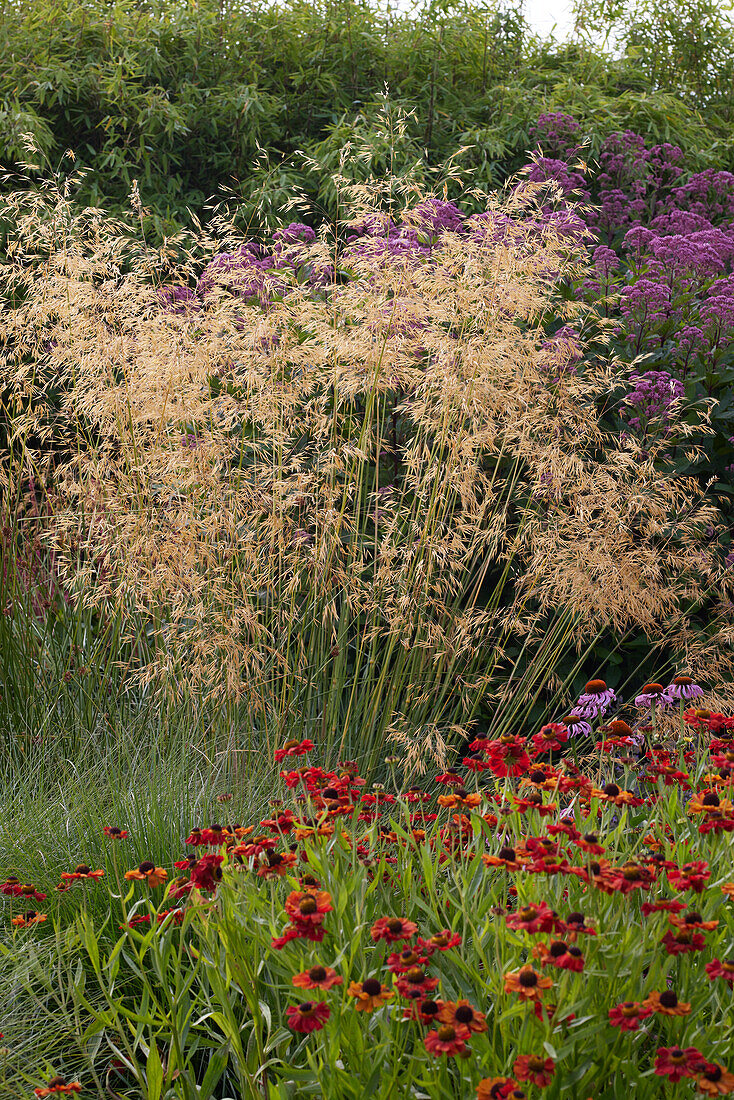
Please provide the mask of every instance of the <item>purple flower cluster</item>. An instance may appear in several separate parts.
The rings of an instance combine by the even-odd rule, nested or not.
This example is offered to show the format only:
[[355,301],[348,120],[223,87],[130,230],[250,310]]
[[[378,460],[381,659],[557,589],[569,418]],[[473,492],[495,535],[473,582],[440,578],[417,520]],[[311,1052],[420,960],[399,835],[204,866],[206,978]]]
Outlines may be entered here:
[[[623,428],[645,439],[653,434],[667,438],[670,449],[674,446],[674,418],[695,422],[701,399],[723,398],[721,419],[714,404],[710,418],[717,437],[705,441],[715,475],[725,481],[734,481],[734,453],[727,408],[734,369],[734,173],[712,169],[689,174],[681,147],[667,142],[649,147],[643,135],[627,130],[609,135],[602,143],[598,157],[599,171],[585,183],[592,196],[593,212],[584,214],[598,235],[590,257],[594,266],[577,290],[612,319],[616,354],[635,363],[631,390],[617,408]],[[538,178],[551,173],[564,190],[574,174],[567,161],[577,154],[585,139],[580,127],[571,116],[554,113],[540,117],[530,135],[540,144],[543,157],[534,171]],[[686,392],[692,399],[683,407],[679,402]]]
[[642,136],[630,131],[612,134],[604,143],[600,152],[600,172],[597,178],[601,205],[600,222],[602,227],[617,230],[626,224],[633,224],[642,219],[647,209],[647,168],[648,154]]
[[692,175],[689,179],[674,190],[672,196],[674,203],[681,208],[711,220],[729,220],[734,218],[734,174],[727,171],[708,170]]
[[540,115],[535,123],[530,129],[530,138],[544,150],[549,157],[562,161],[568,161],[579,152],[583,139],[582,127],[571,115],[561,112],[548,112]]
[[285,295],[295,280],[307,283],[316,291],[321,290],[331,282],[332,272],[328,266],[317,271],[304,264],[300,249],[316,240],[315,230],[301,223],[292,223],[273,233],[269,246],[253,241],[246,242],[236,251],[219,253],[206,266],[199,277],[195,290],[184,286],[166,287],[160,293],[160,300],[167,312],[182,316],[190,316],[205,307],[207,300],[217,291],[240,298],[254,300],[264,306],[277,295]]
[[592,258],[598,275],[604,279],[608,279],[612,273],[618,270],[620,266],[620,260],[615,251],[606,246],[601,245],[594,250]]
[[[377,212],[352,225],[340,258],[341,271],[363,278],[365,268],[377,261],[421,265],[433,263],[437,245],[446,234],[535,250],[533,232],[539,240],[550,231],[567,239],[569,246],[589,245],[591,266],[575,292],[603,308],[618,339],[616,353],[635,363],[629,391],[619,406],[616,427],[645,438],[658,433],[673,447],[673,418],[694,418],[697,399],[719,396],[727,375],[721,365],[734,369],[734,173],[710,170],[687,175],[682,150],[671,142],[648,146],[643,136],[630,130],[610,134],[600,146],[596,176],[584,175],[576,159],[588,140],[577,120],[563,111],[542,113],[529,134],[540,149],[525,173],[530,183],[555,185],[527,195],[515,217],[492,210],[469,216],[451,201],[430,197],[403,219]],[[315,230],[299,221],[276,231],[266,242],[248,241],[238,249],[215,256],[202,272],[196,287],[168,287],[160,293],[166,310],[181,317],[192,317],[224,293],[265,307],[300,284],[318,297],[328,294],[334,275],[332,264],[317,267],[312,260]],[[550,386],[584,370],[579,333],[568,327],[549,333],[542,347],[541,365]],[[417,319],[407,311],[389,309],[391,330],[397,338],[412,340],[417,358],[423,354],[416,340]],[[729,423],[715,444],[722,477],[734,473]],[[679,402],[687,392],[692,400],[683,408]],[[560,271],[547,271],[548,280],[557,278]]]
[[647,148],[643,136],[632,131],[611,134],[601,146],[599,161],[601,170],[597,178],[599,201],[601,207],[598,217],[598,227],[612,239],[625,227],[649,220],[656,214],[661,198],[682,175],[683,152],[679,147],[668,143]]
[[623,287],[620,294],[620,311],[623,317],[634,320],[639,326],[646,322],[663,320],[669,316],[671,304],[671,290],[667,284],[654,281],[648,278],[642,278]]
[[464,228],[466,216],[454,203],[430,198],[417,206],[413,213],[419,217],[418,228],[426,230],[435,235],[446,231],[461,232]]
[[595,270],[594,276],[586,277],[582,283],[582,290],[593,298],[604,297],[614,292],[615,277],[620,267],[620,259],[614,250],[604,245],[599,245],[593,250],[592,259]]
[[417,264],[423,262],[431,256],[435,245],[445,233],[456,233],[465,237],[469,232],[467,216],[452,202],[429,198],[412,210],[406,222],[398,223],[386,216],[372,215],[357,226],[353,226],[344,255],[345,263],[361,258],[379,259],[391,257]]
[[349,243],[343,254],[345,264],[361,258],[373,260],[384,258],[402,259],[409,263],[419,264],[423,260],[431,256],[432,248],[432,236],[426,228],[413,225],[398,225],[392,221],[388,221],[379,232],[366,232],[359,235],[353,234],[349,239]]
[[181,316],[188,316],[201,310],[202,304],[196,292],[185,286],[180,285],[161,289],[159,293],[159,299],[165,310],[170,313]]
[[651,220],[650,227],[657,235],[672,235],[683,236],[700,231],[712,229],[712,224],[709,219],[699,214],[680,208],[674,208],[658,215]]
[[665,371],[649,371],[643,374],[632,376],[631,381],[636,385],[624,400],[625,406],[622,412],[623,417],[632,429],[642,434],[648,431],[652,423],[656,422],[664,427],[670,423],[670,411],[673,404],[683,398],[685,391],[683,384]]
[[313,243],[316,239],[315,231],[310,227],[302,223],[290,223],[289,225],[274,232],[272,237],[274,244],[274,251],[279,254],[285,250],[288,246],[302,242],[308,244]]
[[543,183],[553,181],[560,186],[565,196],[577,201],[589,201],[591,196],[585,185],[585,178],[580,172],[572,170],[565,161],[547,157],[541,157],[533,162],[528,174],[528,179],[532,182],[538,182]]
[[546,340],[541,343],[541,354],[538,361],[541,370],[553,376],[553,381],[557,383],[563,375],[577,373],[576,364],[583,358],[579,342],[579,332],[574,326],[567,324],[559,329]]
[[699,310],[699,314],[702,324],[710,326],[710,336],[715,344],[725,336],[730,340],[732,333],[726,331],[734,329],[734,275],[730,274],[725,278],[712,283],[708,289],[708,294],[701,304]]
[[197,293],[202,302],[218,288],[240,297],[258,297],[263,288],[266,274],[272,272],[275,265],[275,256],[268,254],[255,242],[248,242],[235,252],[224,252],[214,257],[204,269],[197,283]]
[[683,273],[691,272],[704,277],[715,275],[725,271],[734,256],[734,237],[716,226],[709,229],[698,230],[685,235],[679,234],[652,237],[648,242],[649,261],[648,268],[662,275],[667,273],[669,279],[674,279],[677,269],[682,269]]
[[[448,233],[486,241],[488,227],[491,239],[504,242],[516,238],[519,229],[527,237],[528,229],[542,235],[551,225],[556,233],[578,240],[588,232],[583,220],[571,210],[529,211],[521,224],[508,216],[489,210],[469,218],[454,202],[429,197],[412,210],[403,221],[396,221],[386,214],[375,213],[352,225],[340,258],[345,270],[360,260],[398,260],[411,264],[420,264],[431,260],[436,244]],[[194,290],[186,287],[169,287],[160,292],[160,299],[167,312],[185,316],[205,308],[208,300],[223,294],[253,301],[264,308],[277,297],[287,296],[294,284],[306,285],[317,294],[323,294],[333,282],[333,264],[315,265],[307,259],[307,248],[317,239],[314,229],[302,223],[292,223],[272,233],[269,243],[248,240],[238,250],[217,254],[204,268]],[[568,179],[569,185],[584,181],[579,177]]]

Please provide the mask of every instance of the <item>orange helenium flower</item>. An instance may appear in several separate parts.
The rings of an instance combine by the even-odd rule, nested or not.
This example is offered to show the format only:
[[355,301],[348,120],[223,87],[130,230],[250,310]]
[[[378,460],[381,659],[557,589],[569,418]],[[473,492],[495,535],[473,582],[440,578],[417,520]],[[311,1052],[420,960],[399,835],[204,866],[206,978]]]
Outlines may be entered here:
[[129,881],[145,881],[149,887],[155,887],[164,884],[168,877],[167,871],[163,868],[157,867],[150,861],[145,861],[136,868],[125,872],[124,878]]
[[45,1086],[34,1089],[34,1094],[40,1100],[53,1095],[77,1093],[82,1092],[82,1085],[78,1082],[69,1082],[68,1084],[63,1076],[55,1076],[49,1080]]
[[357,999],[356,1010],[360,1011],[371,1012],[393,998],[394,993],[376,979],[368,979],[361,983],[351,982],[348,988],[348,994]]
[[689,1014],[691,1010],[691,1004],[687,1003],[679,1002],[675,993],[670,990],[665,990],[661,992],[654,991],[641,1003],[646,1007],[651,1008],[653,1012],[664,1015],[671,1016],[683,1016]]
[[630,806],[641,806],[644,800],[638,797],[631,792],[620,788],[617,784],[610,782],[600,789],[596,788],[592,788],[590,792],[590,796],[599,800],[611,803],[619,807]]
[[482,1079],[477,1086],[477,1100],[503,1100],[508,1096],[511,1091],[517,1087],[517,1083],[513,1078],[505,1077],[494,1077]]
[[45,914],[41,914],[35,911],[30,910],[13,918],[11,924],[17,927],[25,927],[46,921],[47,918]]
[[443,1023],[459,1028],[466,1028],[472,1033],[482,1033],[488,1030],[487,1020],[466,1000],[460,1000],[456,1002],[446,1001],[442,1006],[439,1013],[439,1020]]
[[730,1073],[721,1063],[705,1063],[705,1067],[699,1076],[694,1079],[698,1090],[708,1096],[717,1096],[726,1095],[734,1091],[734,1074]]
[[343,979],[333,968],[316,965],[306,971],[293,976],[292,981],[293,985],[300,988],[329,990],[332,986],[343,984]]
[[731,815],[734,811],[734,805],[730,800],[720,797],[715,791],[703,790],[693,794],[686,805],[686,812],[690,815],[719,813],[725,815]]
[[261,856],[261,860],[257,866],[256,873],[258,877],[268,878],[283,877],[296,865],[297,857],[295,853],[279,853],[269,850],[265,850]]
[[669,919],[670,923],[678,928],[701,929],[708,931],[714,930],[718,925],[718,920],[704,921],[700,913],[690,910],[682,916],[672,915]]
[[542,990],[551,988],[553,984],[552,979],[543,977],[530,966],[526,966],[515,972],[511,972],[504,975],[504,986],[505,992],[515,992],[519,994],[521,1000],[538,1000],[542,994]]
[[484,854],[481,858],[486,867],[503,867],[509,871],[519,871],[523,865],[515,849],[509,846],[503,846],[499,851],[497,856]]
[[82,879],[98,879],[104,876],[105,872],[101,869],[97,870],[92,870],[88,865],[80,864],[75,867],[74,871],[70,873],[66,872],[61,873],[61,879],[67,881],[74,881]]
[[450,808],[460,806],[467,809],[474,809],[480,805],[482,801],[482,796],[477,793],[469,793],[463,788],[456,788],[451,794],[438,796],[437,801],[439,805],[445,808]]

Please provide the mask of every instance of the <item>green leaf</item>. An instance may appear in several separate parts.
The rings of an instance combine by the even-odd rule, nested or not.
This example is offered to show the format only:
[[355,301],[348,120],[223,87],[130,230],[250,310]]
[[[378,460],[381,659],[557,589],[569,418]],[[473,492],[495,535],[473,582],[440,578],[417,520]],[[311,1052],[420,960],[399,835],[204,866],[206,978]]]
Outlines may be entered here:
[[216,1051],[211,1055],[207,1069],[202,1082],[199,1088],[199,1100],[207,1100],[212,1094],[223,1074],[227,1066],[229,1059],[230,1046],[229,1042],[224,1047]]
[[[564,1075],[564,1082],[568,1085],[578,1083],[595,1063],[590,1059],[588,1059],[565,1074]],[[550,1044],[543,1044],[547,1049]]]
[[154,1039],[151,1044],[146,1064],[147,1100],[160,1100],[164,1076],[163,1068],[155,1041]]

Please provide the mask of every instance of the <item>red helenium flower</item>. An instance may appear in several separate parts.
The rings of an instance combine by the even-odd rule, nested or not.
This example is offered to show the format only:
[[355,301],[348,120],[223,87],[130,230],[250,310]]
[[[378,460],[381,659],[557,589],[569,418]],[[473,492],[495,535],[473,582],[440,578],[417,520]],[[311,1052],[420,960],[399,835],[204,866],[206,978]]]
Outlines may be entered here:
[[417,941],[418,946],[431,952],[437,950],[443,952],[461,944],[461,935],[458,933],[453,933],[447,928],[435,934],[426,940],[419,937]]
[[540,1088],[545,1088],[551,1083],[555,1070],[554,1060],[549,1057],[545,1058],[534,1055],[525,1055],[517,1058],[513,1065],[513,1072],[519,1081],[530,1081]]
[[561,934],[566,930],[566,926],[555,911],[549,908],[543,901],[522,907],[512,914],[507,914],[506,919],[507,927],[517,930],[522,930],[532,934],[554,932]]
[[330,1009],[325,1003],[305,1001],[294,1006],[290,1006],[286,1009],[287,1021],[289,1027],[298,1032],[309,1033],[323,1028],[330,1015]]
[[668,1076],[673,1084],[685,1077],[694,1077],[705,1061],[704,1056],[696,1047],[682,1048],[675,1046],[668,1048],[661,1048],[657,1049],[654,1072],[657,1076]]
[[708,861],[694,861],[685,864],[681,867],[667,870],[668,878],[671,884],[680,890],[692,890],[697,893],[702,893],[710,876]]
[[623,1002],[610,1009],[608,1014],[610,1023],[624,1031],[638,1030],[640,1021],[653,1014],[653,1009],[640,1003],[634,1002]]
[[279,749],[275,751],[274,756],[275,761],[279,762],[288,757],[295,757],[307,754],[314,748],[314,742],[308,739],[300,741],[293,739],[288,741]]
[[466,1042],[470,1037],[469,1029],[454,1025],[445,1024],[436,1030],[431,1030],[426,1036],[424,1042],[426,1050],[435,1056],[445,1055],[452,1056],[463,1053],[466,1048]]
[[669,955],[676,955],[700,951],[705,948],[705,936],[691,929],[681,928],[674,932],[668,931],[663,937],[661,942]]
[[222,870],[223,856],[215,854],[205,854],[190,868],[191,882],[196,888],[203,891],[215,891],[222,878]]
[[376,942],[383,939],[389,943],[410,939],[417,931],[417,923],[396,917],[382,917],[375,922],[371,929],[371,938]]
[[299,925],[317,925],[322,923],[327,913],[333,910],[331,898],[328,892],[316,890],[312,891],[292,891],[286,899],[284,907],[287,914],[293,922]]
[[715,958],[713,961],[705,965],[705,970],[710,980],[721,977],[734,989],[734,959],[721,961]]

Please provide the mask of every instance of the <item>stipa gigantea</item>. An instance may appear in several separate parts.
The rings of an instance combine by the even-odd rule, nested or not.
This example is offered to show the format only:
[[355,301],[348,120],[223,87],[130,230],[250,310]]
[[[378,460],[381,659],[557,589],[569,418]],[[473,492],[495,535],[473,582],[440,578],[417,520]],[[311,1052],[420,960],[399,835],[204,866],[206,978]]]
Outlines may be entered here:
[[[10,197],[18,247],[1,272],[5,289],[23,283],[24,297],[2,320],[5,383],[18,399],[13,421],[32,461],[53,448],[52,516],[43,533],[63,582],[86,606],[137,607],[147,615],[150,656],[131,673],[138,688],[177,695],[193,686],[209,709],[227,705],[270,751],[285,736],[316,735],[328,755],[360,755],[367,769],[377,766],[388,738],[408,749],[409,766],[419,768],[423,749],[442,762],[458,728],[468,733],[483,699],[506,707],[503,722],[516,725],[552,678],[560,655],[590,642],[604,627],[653,629],[665,622],[683,639],[688,607],[720,580],[698,537],[715,513],[691,483],[664,472],[631,441],[610,440],[600,428],[595,402],[614,382],[614,364],[573,371],[581,349],[579,340],[548,341],[546,317],[578,322],[581,308],[558,295],[559,283],[583,271],[583,236],[568,209],[547,213],[549,187],[523,183],[506,196],[487,196],[481,216],[468,218],[411,179],[351,183],[339,175],[344,225],[276,236],[269,254],[238,242],[236,229],[179,308],[159,294],[160,255],[100,212],[76,212],[60,192]],[[196,250],[189,249],[180,280],[191,285]]]

